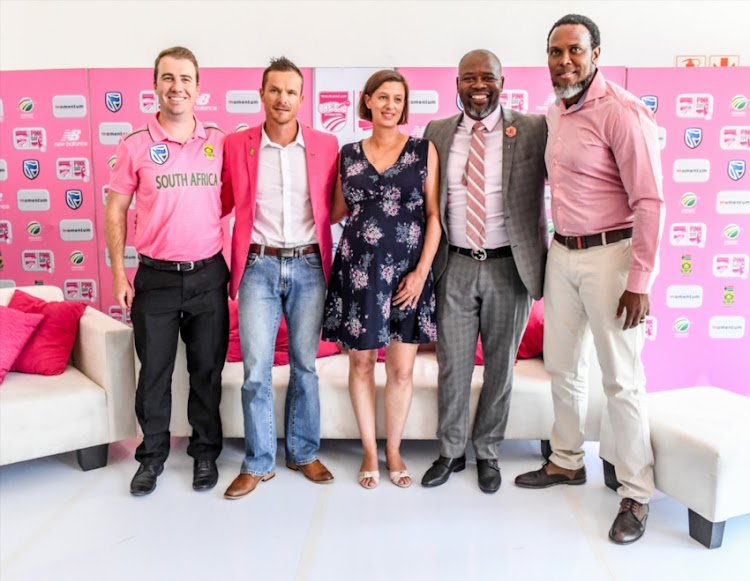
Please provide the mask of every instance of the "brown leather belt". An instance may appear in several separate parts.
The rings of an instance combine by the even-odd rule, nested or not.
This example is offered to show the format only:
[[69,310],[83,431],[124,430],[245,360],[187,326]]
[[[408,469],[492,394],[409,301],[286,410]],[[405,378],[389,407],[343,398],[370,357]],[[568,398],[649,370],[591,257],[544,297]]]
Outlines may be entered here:
[[157,270],[169,271],[188,272],[195,271],[200,269],[214,261],[223,254],[220,252],[215,255],[206,259],[195,261],[167,261],[154,259],[139,253],[139,258],[141,263]]
[[320,252],[319,245],[315,244],[306,245],[289,248],[280,248],[260,245],[258,244],[250,244],[249,249],[249,253],[253,253],[262,256],[272,256],[282,258],[298,258],[304,255]]
[[563,236],[555,232],[553,239],[571,250],[585,249],[615,243],[632,237],[634,228],[630,227],[624,229],[609,231],[587,236]]

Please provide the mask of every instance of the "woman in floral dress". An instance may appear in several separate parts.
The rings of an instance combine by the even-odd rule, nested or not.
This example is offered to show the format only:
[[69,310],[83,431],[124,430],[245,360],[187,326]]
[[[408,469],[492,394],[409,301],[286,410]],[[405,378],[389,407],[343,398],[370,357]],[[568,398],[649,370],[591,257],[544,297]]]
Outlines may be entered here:
[[386,465],[393,483],[401,487],[409,487],[411,478],[400,455],[400,444],[412,397],[414,363],[418,345],[437,340],[434,289],[431,267],[441,234],[438,200],[438,156],[431,142],[403,135],[397,128],[408,120],[408,85],[398,72],[387,70],[376,73],[367,81],[359,102],[359,116],[373,123],[373,137],[342,147],[339,179],[331,210],[331,223],[339,222],[348,212],[349,219],[340,239],[330,278],[323,325],[323,339],[339,343],[349,351],[349,389],[363,444],[363,459],[358,480],[365,489],[377,487],[379,476],[376,438],[374,369],[378,348],[385,348],[387,380],[385,390],[386,432]]

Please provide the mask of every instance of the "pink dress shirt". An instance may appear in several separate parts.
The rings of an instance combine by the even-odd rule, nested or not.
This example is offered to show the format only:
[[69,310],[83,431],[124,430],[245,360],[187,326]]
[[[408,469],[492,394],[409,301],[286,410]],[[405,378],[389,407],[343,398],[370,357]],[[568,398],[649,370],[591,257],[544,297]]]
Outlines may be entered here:
[[548,138],[545,156],[552,196],[552,215],[555,231],[564,236],[582,236],[630,227],[634,227],[631,264],[626,287],[628,291],[641,294],[648,293],[658,270],[658,251],[664,219],[664,205],[662,191],[662,174],[656,123],[652,113],[634,96],[622,88],[605,80],[598,70],[582,99],[569,109],[561,99],[547,112]]

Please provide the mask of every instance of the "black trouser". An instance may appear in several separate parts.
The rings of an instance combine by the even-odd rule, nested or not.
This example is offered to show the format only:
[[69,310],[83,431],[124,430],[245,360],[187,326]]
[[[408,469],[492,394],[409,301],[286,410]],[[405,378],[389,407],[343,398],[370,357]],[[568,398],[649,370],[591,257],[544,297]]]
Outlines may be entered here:
[[184,272],[158,270],[143,264],[139,266],[134,283],[134,299],[131,313],[136,349],[141,365],[134,408],[144,436],[134,455],[143,464],[160,465],[166,460],[170,449],[171,385],[179,333],[185,343],[190,385],[187,415],[193,431],[187,451],[192,458],[216,460],[222,448],[222,432],[219,408],[221,397],[221,375],[228,347],[229,325],[227,294],[229,271],[223,258],[219,257],[199,270]]

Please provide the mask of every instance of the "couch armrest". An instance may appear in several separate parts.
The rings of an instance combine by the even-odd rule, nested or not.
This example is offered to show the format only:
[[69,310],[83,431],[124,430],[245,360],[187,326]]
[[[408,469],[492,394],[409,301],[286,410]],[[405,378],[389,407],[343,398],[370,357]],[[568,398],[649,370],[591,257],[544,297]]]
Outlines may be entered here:
[[137,435],[134,407],[135,399],[135,373],[133,339],[133,330],[124,324],[91,307],[87,307],[79,323],[79,330],[73,350],[73,365],[93,381],[102,387],[106,393],[109,430],[110,442],[131,438]]

